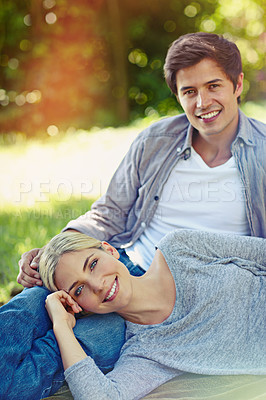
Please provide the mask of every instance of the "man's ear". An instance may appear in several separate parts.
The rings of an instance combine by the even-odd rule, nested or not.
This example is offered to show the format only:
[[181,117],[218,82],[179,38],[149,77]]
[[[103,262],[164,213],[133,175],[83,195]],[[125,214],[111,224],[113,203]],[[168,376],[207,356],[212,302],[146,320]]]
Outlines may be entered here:
[[102,244],[102,248],[108,253],[117,259],[119,259],[120,255],[116,248],[111,245],[107,242],[103,241]]
[[177,102],[181,105],[178,95],[177,93],[175,96],[177,100]]
[[243,84],[244,74],[242,71],[239,75],[235,91],[236,96],[239,97],[241,94],[243,90]]

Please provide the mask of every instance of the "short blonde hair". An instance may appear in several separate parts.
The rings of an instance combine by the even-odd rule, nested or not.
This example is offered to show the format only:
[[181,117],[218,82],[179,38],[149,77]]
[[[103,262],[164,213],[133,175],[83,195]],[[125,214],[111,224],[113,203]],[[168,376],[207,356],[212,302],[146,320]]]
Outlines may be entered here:
[[62,256],[67,253],[87,249],[94,248],[98,248],[102,249],[102,245],[101,241],[78,232],[69,231],[65,231],[57,235],[51,239],[49,243],[45,246],[39,262],[39,272],[44,285],[51,291],[57,291],[58,289],[55,284],[55,274],[56,268]]

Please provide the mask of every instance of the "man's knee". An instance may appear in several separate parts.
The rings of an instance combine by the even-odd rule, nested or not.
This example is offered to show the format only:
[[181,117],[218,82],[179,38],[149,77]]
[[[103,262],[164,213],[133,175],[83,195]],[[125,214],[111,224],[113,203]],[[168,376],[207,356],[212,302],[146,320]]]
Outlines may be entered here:
[[96,315],[96,314],[78,319],[74,331],[75,335],[87,354],[92,357],[100,369],[104,372],[111,369],[119,356],[121,348],[125,341],[125,322],[118,314],[114,313],[102,315]]
[[26,307],[30,306],[32,308],[37,309],[44,306],[46,298],[50,292],[44,287],[40,287],[36,286],[32,288],[27,288],[17,295],[7,303],[10,307],[18,308]]

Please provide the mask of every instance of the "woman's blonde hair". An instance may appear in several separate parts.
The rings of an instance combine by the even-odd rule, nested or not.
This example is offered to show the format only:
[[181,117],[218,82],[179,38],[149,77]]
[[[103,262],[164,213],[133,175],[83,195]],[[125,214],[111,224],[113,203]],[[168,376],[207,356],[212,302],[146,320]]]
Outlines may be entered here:
[[58,290],[55,283],[55,274],[56,268],[63,254],[76,251],[93,248],[98,248],[102,249],[102,243],[98,240],[81,233],[77,232],[70,231],[66,231],[59,234],[52,238],[49,243],[45,246],[39,262],[39,272],[44,285],[51,291],[56,291]]

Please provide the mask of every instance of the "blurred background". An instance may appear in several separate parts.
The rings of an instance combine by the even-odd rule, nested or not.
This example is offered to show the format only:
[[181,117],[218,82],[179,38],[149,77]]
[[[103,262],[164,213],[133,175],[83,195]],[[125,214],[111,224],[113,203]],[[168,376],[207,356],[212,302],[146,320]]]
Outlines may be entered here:
[[22,253],[35,247],[41,247],[70,220],[87,211],[92,201],[104,193],[109,180],[135,136],[146,126],[156,119],[182,112],[176,100],[164,82],[163,66],[166,53],[170,43],[182,34],[199,31],[218,33],[235,42],[241,51],[245,76],[241,107],[247,115],[266,122],[266,75],[265,64],[266,34],[265,30],[266,8],[265,0],[77,0],[0,0],[0,238],[0,305],[21,289],[16,283],[18,268],[17,263]]
[[96,125],[101,127],[127,124],[135,119],[155,114],[161,116],[176,112],[177,104],[164,82],[162,69],[166,52],[170,43],[182,34],[197,31],[221,33],[236,43],[242,53],[245,76],[245,86],[242,102],[260,102],[265,100],[266,82],[265,59],[266,40],[265,23],[265,0],[200,0],[196,1],[184,0],[50,0],[20,1],[0,0],[0,129],[2,133],[19,132],[31,137],[44,131],[53,136],[60,130],[71,127],[87,129]]

